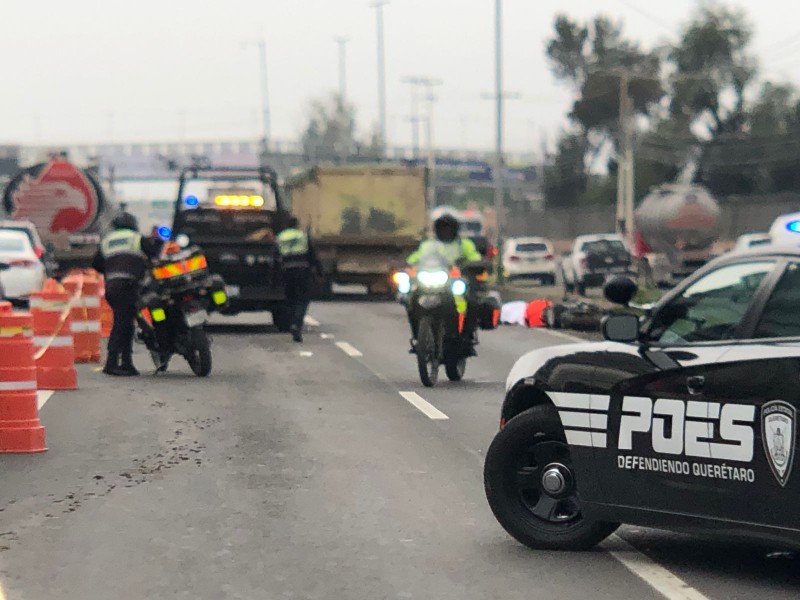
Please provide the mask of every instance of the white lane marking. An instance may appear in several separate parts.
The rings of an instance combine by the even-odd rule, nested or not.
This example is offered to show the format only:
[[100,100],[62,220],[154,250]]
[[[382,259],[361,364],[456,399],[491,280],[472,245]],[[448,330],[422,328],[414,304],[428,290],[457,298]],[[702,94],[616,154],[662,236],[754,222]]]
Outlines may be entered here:
[[402,397],[428,417],[433,420],[447,420],[450,418],[434,406],[425,400],[415,392],[402,392],[398,392]]
[[316,319],[313,317],[309,315],[305,316],[304,321],[307,325],[311,326],[316,327],[320,326],[320,322]]
[[299,356],[304,357],[309,357],[313,356],[313,352],[309,351],[300,351],[299,354]]
[[54,391],[48,390],[37,390],[37,404],[38,410],[42,410],[41,409],[54,393]]
[[354,357],[360,357],[364,355],[358,350],[350,344],[348,342],[340,341],[335,344],[349,356]]
[[323,333],[321,334],[320,335],[321,339],[332,339],[336,336],[333,335],[335,334]]
[[707,597],[665,568],[659,565],[633,547],[614,533],[606,542],[601,545],[609,554],[646,583],[669,600],[709,600]]

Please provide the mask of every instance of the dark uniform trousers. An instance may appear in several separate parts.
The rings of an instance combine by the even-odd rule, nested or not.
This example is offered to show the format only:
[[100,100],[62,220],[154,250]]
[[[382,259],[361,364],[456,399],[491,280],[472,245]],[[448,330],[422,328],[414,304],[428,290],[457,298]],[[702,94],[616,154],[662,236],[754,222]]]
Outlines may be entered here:
[[283,277],[286,295],[291,317],[291,325],[297,329],[302,330],[304,320],[311,298],[312,272],[309,267],[288,267],[283,270]]
[[135,280],[122,278],[107,281],[105,296],[113,311],[113,323],[108,342],[108,352],[110,356],[118,355],[131,356],[135,326],[138,292],[138,284]]

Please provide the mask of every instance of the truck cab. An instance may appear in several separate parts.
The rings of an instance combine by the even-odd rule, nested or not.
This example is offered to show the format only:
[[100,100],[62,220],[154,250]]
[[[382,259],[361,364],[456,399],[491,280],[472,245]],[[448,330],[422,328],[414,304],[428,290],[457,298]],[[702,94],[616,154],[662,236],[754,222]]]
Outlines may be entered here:
[[228,315],[246,311],[271,311],[275,325],[280,331],[289,330],[289,317],[280,269],[280,257],[276,240],[277,234],[285,228],[289,214],[284,207],[277,183],[277,174],[271,168],[227,168],[191,167],[181,171],[171,233],[173,239],[183,233],[204,250],[211,272],[223,277],[229,299]]

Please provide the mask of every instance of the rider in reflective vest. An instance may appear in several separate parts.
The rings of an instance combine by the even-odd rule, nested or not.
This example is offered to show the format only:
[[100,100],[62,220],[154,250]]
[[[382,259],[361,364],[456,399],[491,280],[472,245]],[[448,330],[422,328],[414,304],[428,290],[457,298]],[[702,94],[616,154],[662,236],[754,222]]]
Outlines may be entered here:
[[[444,214],[433,222],[435,238],[423,241],[417,250],[407,258],[407,265],[414,265],[423,257],[434,252],[445,258],[450,265],[481,261],[482,257],[477,250],[473,241],[459,236],[459,224],[457,219],[449,214]],[[469,339],[473,339],[473,334],[477,326],[476,308],[472,305],[468,310],[463,335]],[[409,309],[408,316],[412,334],[410,353],[415,353],[418,323],[416,316]],[[474,348],[470,351],[474,355]]]
[[291,325],[290,329],[294,342],[303,342],[302,332],[304,320],[310,301],[312,277],[312,267],[321,270],[316,254],[307,234],[299,229],[297,218],[291,217],[288,222],[289,227],[280,232],[276,239],[282,260],[282,274],[291,317]]
[[108,342],[107,359],[103,372],[109,375],[122,376],[139,375],[132,362],[132,350],[139,284],[146,273],[149,265],[149,259],[157,255],[160,244],[149,238],[143,238],[138,232],[138,223],[133,215],[124,212],[113,219],[112,223],[113,231],[104,237],[98,251],[93,260],[93,267],[105,276],[105,296],[114,313],[113,325]]

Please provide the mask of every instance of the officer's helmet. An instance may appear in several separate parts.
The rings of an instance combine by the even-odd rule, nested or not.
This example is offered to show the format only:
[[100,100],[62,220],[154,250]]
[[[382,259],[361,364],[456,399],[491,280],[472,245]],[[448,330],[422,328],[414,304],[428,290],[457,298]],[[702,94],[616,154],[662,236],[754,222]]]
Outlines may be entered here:
[[138,231],[138,222],[135,216],[127,212],[123,212],[114,217],[111,223],[112,227],[116,230],[127,229],[134,231]]
[[441,216],[434,221],[434,232],[437,239],[442,242],[447,243],[452,242],[458,236],[459,228],[459,221],[452,215],[446,214]]

